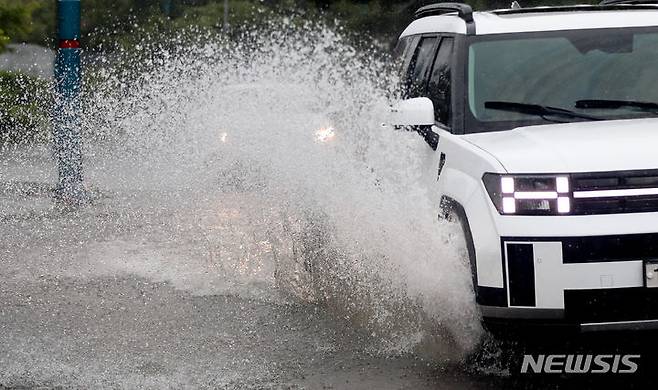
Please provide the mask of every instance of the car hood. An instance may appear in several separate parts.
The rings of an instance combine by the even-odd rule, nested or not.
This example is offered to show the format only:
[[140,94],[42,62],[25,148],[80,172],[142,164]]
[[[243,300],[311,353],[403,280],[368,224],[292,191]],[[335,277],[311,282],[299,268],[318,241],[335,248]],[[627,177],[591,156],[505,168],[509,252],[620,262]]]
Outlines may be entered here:
[[642,119],[594,122],[585,122],[524,127],[506,131],[465,135],[464,139],[487,152],[497,159],[509,173],[550,173],[591,172],[647,169],[658,168],[658,119]]

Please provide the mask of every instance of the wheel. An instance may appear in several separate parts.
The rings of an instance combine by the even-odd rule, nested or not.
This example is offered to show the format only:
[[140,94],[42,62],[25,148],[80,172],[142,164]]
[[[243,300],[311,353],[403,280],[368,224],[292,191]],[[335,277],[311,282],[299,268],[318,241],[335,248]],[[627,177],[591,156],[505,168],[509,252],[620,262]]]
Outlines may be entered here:
[[464,209],[456,202],[447,198],[444,198],[441,204],[441,208],[439,218],[444,220],[449,223],[455,224],[458,228],[458,232],[452,235],[452,239],[461,240],[461,244],[458,245],[467,257],[469,262],[472,279],[472,283],[473,293],[477,301],[477,288],[476,257],[474,244],[469,222]]

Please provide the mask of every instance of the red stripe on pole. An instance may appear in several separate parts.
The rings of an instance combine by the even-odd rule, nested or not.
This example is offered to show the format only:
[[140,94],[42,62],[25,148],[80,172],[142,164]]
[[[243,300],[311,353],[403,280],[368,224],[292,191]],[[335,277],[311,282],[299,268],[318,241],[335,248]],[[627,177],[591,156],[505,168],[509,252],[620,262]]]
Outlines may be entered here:
[[59,48],[62,49],[77,49],[81,47],[80,42],[77,40],[61,40],[59,43]]

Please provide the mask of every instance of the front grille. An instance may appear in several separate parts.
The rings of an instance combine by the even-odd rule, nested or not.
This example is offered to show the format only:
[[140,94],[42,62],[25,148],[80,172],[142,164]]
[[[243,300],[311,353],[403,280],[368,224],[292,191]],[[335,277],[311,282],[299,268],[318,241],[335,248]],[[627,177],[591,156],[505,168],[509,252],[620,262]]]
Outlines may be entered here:
[[592,263],[649,260],[658,260],[658,233],[642,234],[600,236],[574,237],[555,238],[555,241],[562,241],[563,264]]
[[580,323],[654,320],[658,319],[658,289],[642,288],[621,288],[617,289],[583,290],[565,290],[565,318],[570,322]]
[[572,174],[571,179],[573,195],[572,213],[578,215],[612,214],[627,213],[658,212],[658,170],[642,170],[640,171],[623,171],[613,172]]
[[574,191],[616,190],[623,189],[654,188],[658,188],[658,170],[645,170],[641,171],[624,171],[601,173],[585,173],[572,175],[572,185]]
[[640,199],[633,199],[628,197],[624,197],[600,199],[574,199],[573,206],[573,214],[580,215],[613,214],[633,213],[652,212],[658,211],[658,196],[651,196]]

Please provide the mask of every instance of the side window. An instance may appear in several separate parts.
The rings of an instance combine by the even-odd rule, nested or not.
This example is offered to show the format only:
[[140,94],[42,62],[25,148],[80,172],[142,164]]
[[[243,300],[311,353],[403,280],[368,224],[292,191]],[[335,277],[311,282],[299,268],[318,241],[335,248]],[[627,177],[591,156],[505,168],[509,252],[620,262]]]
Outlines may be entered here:
[[410,64],[403,83],[403,98],[411,98],[424,96],[426,91],[427,79],[430,68],[432,64],[435,45],[438,38],[434,37],[425,37],[420,40]]
[[430,77],[427,96],[432,100],[435,110],[435,117],[439,123],[449,126],[451,118],[450,112],[451,110],[451,60],[454,42],[454,38],[443,38],[438,51],[436,57]]
[[414,43],[414,36],[408,36],[400,39],[397,44],[393,51],[393,59],[396,69],[399,73],[398,74],[402,76],[403,75],[405,65],[409,62],[408,58],[412,49],[412,43]]

